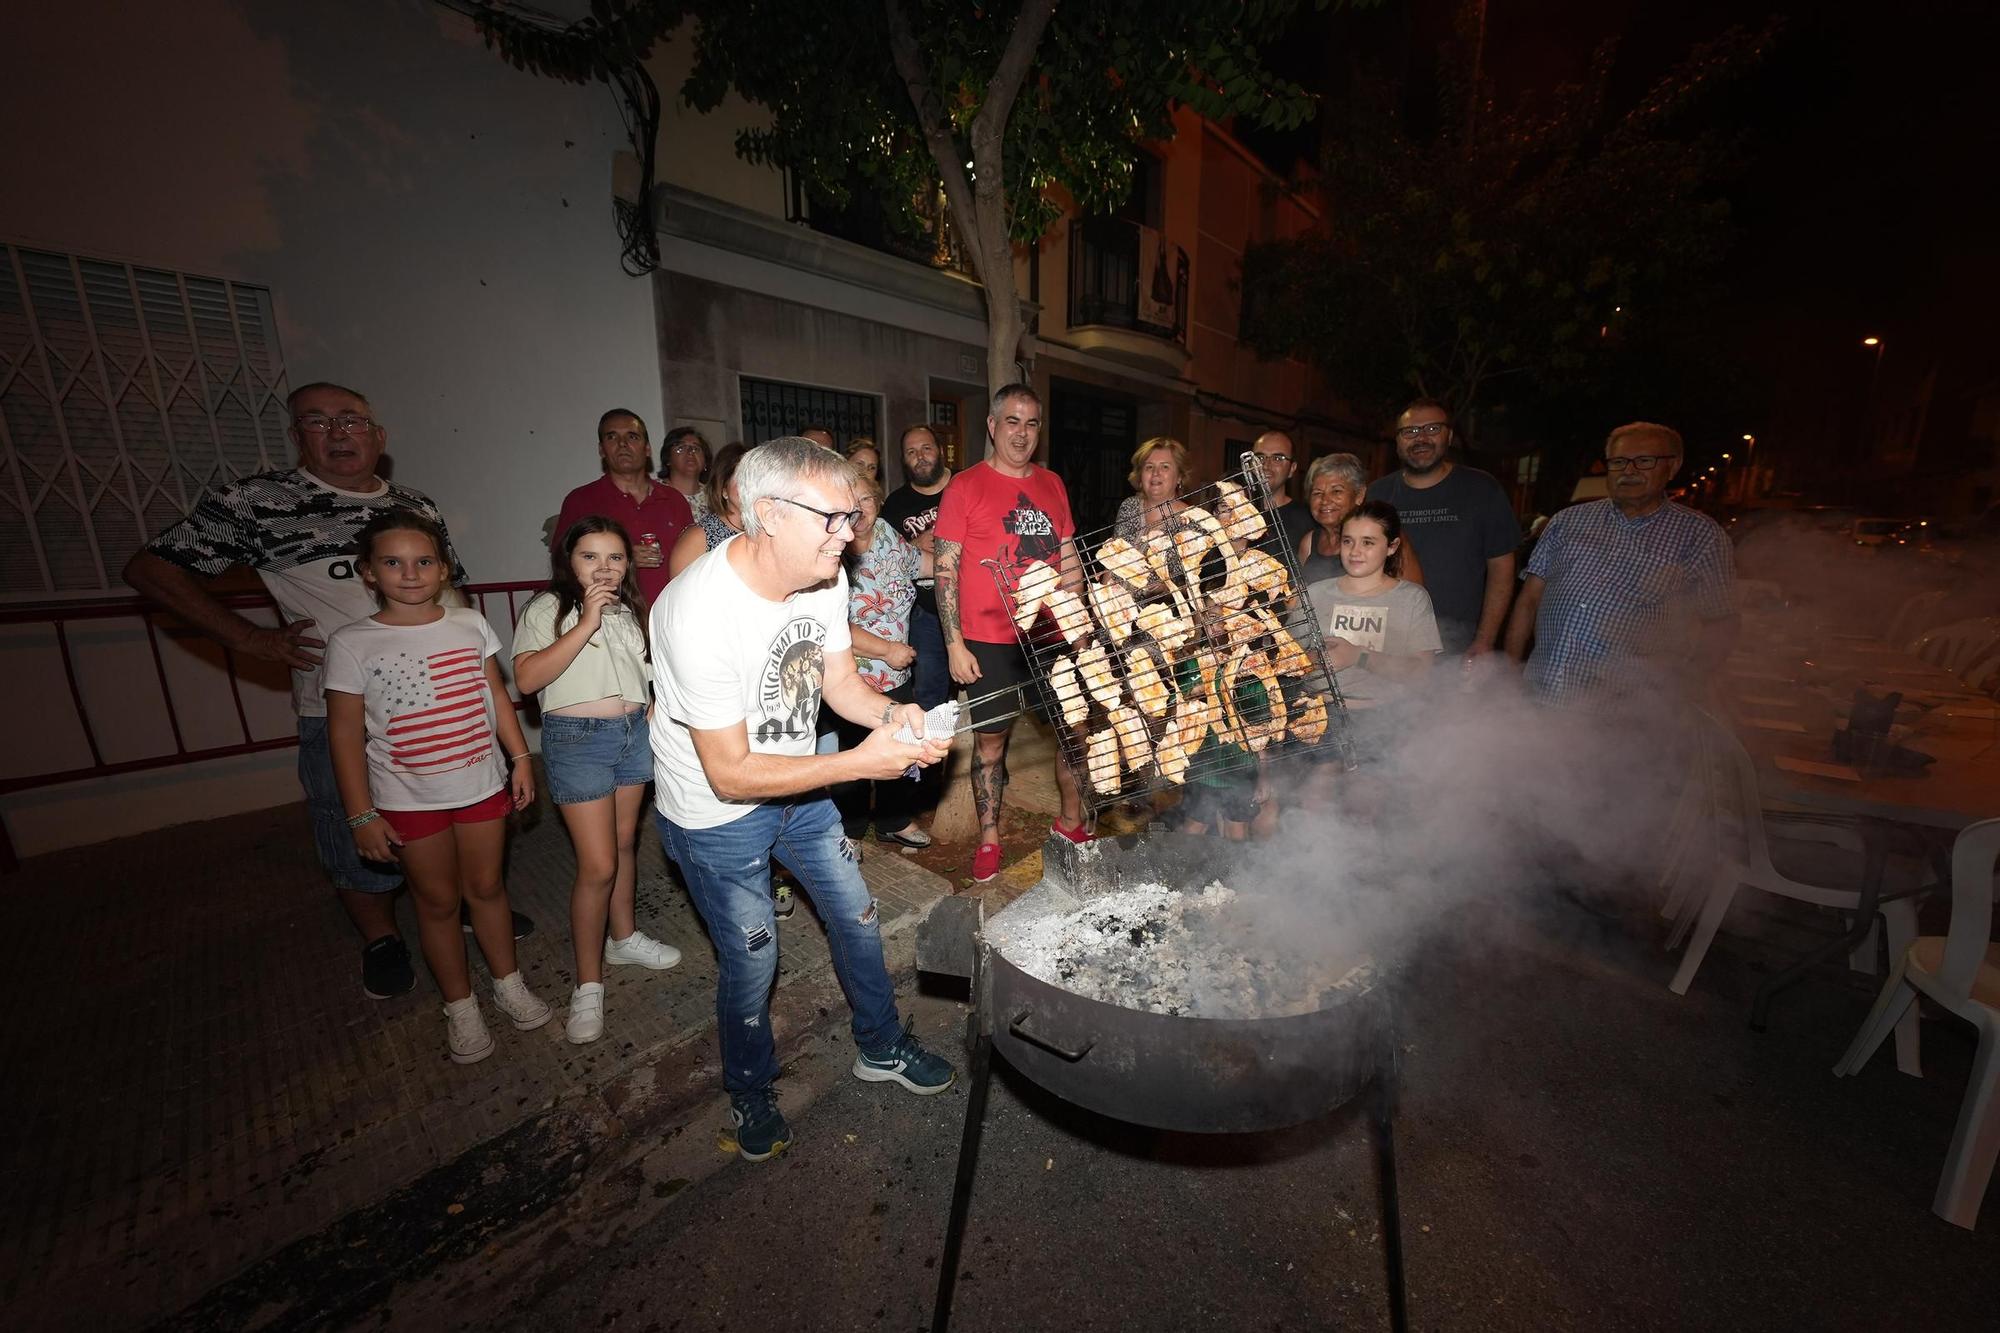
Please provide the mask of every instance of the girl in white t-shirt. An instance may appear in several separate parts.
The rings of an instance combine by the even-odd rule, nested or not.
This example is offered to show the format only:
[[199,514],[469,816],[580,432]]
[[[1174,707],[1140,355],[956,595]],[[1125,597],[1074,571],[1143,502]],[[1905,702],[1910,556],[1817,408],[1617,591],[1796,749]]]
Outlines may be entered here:
[[360,857],[375,862],[400,862],[417,908],[422,954],[445,1000],[450,1058],[464,1065],[486,1058],[494,1047],[472,990],[459,912],[463,901],[494,982],[494,1000],[520,1031],[546,1024],[552,1011],[528,989],[516,963],[511,911],[501,876],[506,815],[533,801],[533,779],[524,738],[495,659],[501,647],[482,613],[438,605],[450,568],[437,525],[414,511],[390,511],[371,520],[358,534],[356,568],[381,605],[379,613],[334,630],[327,642],[325,675],[329,738],[338,786]]
[[629,963],[660,971],[679,963],[680,951],[637,930],[635,912],[636,838],[652,761],[648,732],[649,679],[644,605],[634,578],[630,540],[620,523],[597,515],[575,523],[551,552],[551,584],[524,607],[515,632],[515,680],[520,689],[541,696],[542,754],[549,790],[573,841],[577,867],[569,904],[577,977],[565,1029],[569,1041],[579,1044],[596,1041],[604,1030],[604,965]]

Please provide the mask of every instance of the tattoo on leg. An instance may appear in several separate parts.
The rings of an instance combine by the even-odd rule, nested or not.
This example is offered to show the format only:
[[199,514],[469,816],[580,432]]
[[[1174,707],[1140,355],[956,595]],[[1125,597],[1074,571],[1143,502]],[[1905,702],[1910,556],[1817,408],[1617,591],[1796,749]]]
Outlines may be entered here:
[[971,779],[977,817],[982,828],[998,828],[1000,823],[1002,799],[1007,779],[1004,750],[997,760],[988,761],[976,746],[972,758]]

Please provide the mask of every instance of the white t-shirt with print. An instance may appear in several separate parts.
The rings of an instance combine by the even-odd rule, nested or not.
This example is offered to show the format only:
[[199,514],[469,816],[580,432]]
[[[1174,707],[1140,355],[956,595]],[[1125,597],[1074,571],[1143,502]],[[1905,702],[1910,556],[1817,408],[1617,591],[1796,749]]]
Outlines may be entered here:
[[376,807],[393,810],[454,809],[480,802],[507,784],[506,765],[498,744],[494,703],[485,674],[485,660],[502,649],[484,615],[466,608],[446,608],[441,619],[421,626],[385,625],[369,616],[349,623],[329,636],[325,658],[325,690],[363,696],[365,706],[370,793]]
[[656,807],[664,817],[685,828],[715,828],[751,813],[759,802],[725,801],[716,796],[695,751],[690,729],[715,730],[743,724],[752,752],[802,756],[814,753],[826,653],[851,649],[848,616],[849,589],[843,573],[830,584],[773,603],[750,589],[732,567],[728,555],[740,537],[732,537],[690,565],[653,605],[650,620],[656,707],[649,731],[654,756]]

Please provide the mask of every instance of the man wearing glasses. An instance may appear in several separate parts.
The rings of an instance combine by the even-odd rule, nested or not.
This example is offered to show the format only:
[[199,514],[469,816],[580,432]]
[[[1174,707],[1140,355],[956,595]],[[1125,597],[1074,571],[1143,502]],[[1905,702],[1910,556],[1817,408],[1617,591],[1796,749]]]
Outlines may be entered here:
[[[1304,534],[1314,528],[1309,506],[1292,495],[1289,481],[1300,473],[1302,461],[1291,437],[1282,431],[1272,430],[1258,436],[1252,446],[1269,491],[1269,502],[1266,508],[1267,530],[1257,547],[1283,562],[1294,557]],[[1228,457],[1224,467],[1233,470],[1238,460]]]
[[1452,461],[1447,454],[1455,436],[1443,405],[1419,398],[1403,410],[1396,423],[1395,446],[1403,467],[1368,486],[1367,499],[1386,501],[1397,508],[1408,542],[1421,553],[1425,586],[1431,597],[1445,654],[1470,659],[1495,649],[1514,591],[1520,528],[1506,494],[1493,476]]
[[1561,509],[1550,521],[1532,556],[1507,628],[1506,651],[1517,660],[1525,660],[1527,685],[1544,702],[1588,712],[1603,712],[1633,699],[1658,700],[1682,679],[1698,686],[1721,664],[1734,643],[1737,629],[1731,549],[1720,527],[1709,518],[1664,498],[1684,459],[1681,437],[1667,426],[1637,421],[1614,429],[1605,444],[1609,497]]
[[[922,1047],[898,1018],[873,901],[827,788],[846,781],[899,779],[911,766],[932,766],[949,752],[950,736],[925,738],[923,708],[890,701],[860,678],[850,645],[848,585],[841,559],[862,513],[854,507],[852,464],[803,437],[782,437],[746,452],[735,475],[744,530],[696,560],[670,584],[650,615],[656,707],[652,729],[658,830],[712,936],[718,955],[718,1023],[723,1069],[741,1156],[756,1162],[786,1149],[792,1137],[772,1086],[780,1070],[770,1029],[770,997],[780,954],[769,869],[774,858],[794,875],[827,929],[835,971],[853,1010],[854,1075],[864,1081],[896,1083],[917,1094],[942,1093],[955,1078],[950,1063]],[[816,718],[822,705],[870,731],[853,749],[815,754]],[[895,738],[904,724],[919,738],[914,744]]]
[[644,422],[631,410],[619,408],[603,413],[598,424],[598,450],[605,475],[568,493],[551,536],[551,546],[559,549],[572,525],[584,519],[599,516],[614,519],[624,527],[632,543],[632,562],[641,593],[649,605],[657,599],[671,577],[665,559],[683,530],[695,520],[689,503],[677,487],[653,481],[649,435]]
[[[376,602],[354,569],[355,537],[371,518],[389,509],[413,509],[444,529],[443,517],[429,497],[376,475],[387,437],[364,396],[341,385],[316,381],[289,394],[289,438],[301,457],[299,467],[245,477],[204,494],[190,514],[139,551],[123,570],[126,583],[236,653],[289,666],[299,730],[298,772],[306,795],[318,857],[363,942],[362,978],[364,993],[377,1000],[407,993],[415,983],[409,955],[398,933],[392,896],[403,880],[395,866],[360,861],[337,789],[326,734],[322,673],[324,642],[335,629],[376,612]],[[261,626],[221,602],[205,584],[237,564],[253,569],[279,607],[279,625]],[[452,585],[464,584],[467,576],[448,545]],[[526,918],[515,913],[517,938],[533,928]]]

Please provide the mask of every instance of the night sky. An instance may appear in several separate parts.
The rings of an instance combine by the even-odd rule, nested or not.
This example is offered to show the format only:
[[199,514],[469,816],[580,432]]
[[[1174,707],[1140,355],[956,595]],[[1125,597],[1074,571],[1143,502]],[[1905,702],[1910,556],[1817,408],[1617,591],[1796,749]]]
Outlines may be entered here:
[[[1611,91],[1614,108],[1624,108],[1701,41],[1734,24],[1753,29],[1774,14],[1786,24],[1767,60],[1709,108],[1709,123],[1740,139],[1743,170],[1725,185],[1737,232],[1724,272],[1726,316],[1714,337],[1771,389],[1747,428],[1783,433],[1801,398],[1832,396],[1868,370],[1865,334],[1885,339],[1884,385],[1913,381],[1933,365],[1954,387],[1990,382],[2000,371],[1992,314],[2000,294],[2000,184],[1993,166],[2000,123],[1991,65],[2000,46],[2000,5],[1964,0],[1757,4],[1752,0],[1488,0],[1485,69],[1488,91],[1500,101],[1583,75],[1599,41],[1620,38]],[[1302,18],[1303,38],[1272,57],[1285,74],[1337,94],[1341,68],[1359,60],[1406,73],[1421,116],[1434,50],[1451,35],[1452,0],[1392,0],[1378,9]],[[1258,145],[1270,154],[1310,149],[1297,140]]]

